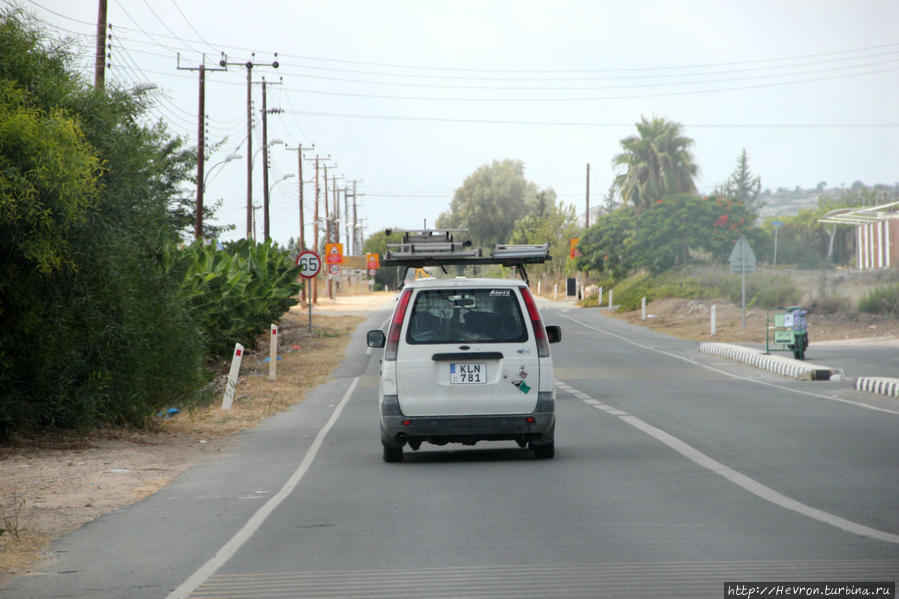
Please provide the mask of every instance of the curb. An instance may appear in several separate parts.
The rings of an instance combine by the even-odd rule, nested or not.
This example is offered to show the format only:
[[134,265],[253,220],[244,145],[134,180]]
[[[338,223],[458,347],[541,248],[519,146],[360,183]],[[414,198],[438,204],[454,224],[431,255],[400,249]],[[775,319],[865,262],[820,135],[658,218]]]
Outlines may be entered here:
[[895,378],[879,377],[859,377],[856,382],[856,390],[866,391],[889,396],[899,397],[899,379]]
[[733,344],[714,342],[705,342],[700,344],[699,351],[729,358],[747,363],[755,367],[768,370],[784,376],[792,377],[801,380],[826,380],[839,381],[843,379],[844,374],[841,369],[809,363],[804,361],[779,356],[767,355],[760,351]]

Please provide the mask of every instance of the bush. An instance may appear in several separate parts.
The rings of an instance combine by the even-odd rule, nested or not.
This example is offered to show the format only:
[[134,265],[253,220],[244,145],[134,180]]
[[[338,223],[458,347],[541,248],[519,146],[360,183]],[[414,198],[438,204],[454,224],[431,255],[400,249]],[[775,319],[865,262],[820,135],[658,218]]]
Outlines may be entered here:
[[899,284],[876,288],[872,291],[860,301],[858,307],[860,311],[868,313],[899,316]]
[[288,251],[279,249],[270,243],[258,244],[245,239],[225,245],[224,250],[218,250],[215,246],[196,243],[181,253],[179,267],[183,272],[183,294],[191,308],[192,314],[204,336],[208,351],[215,355],[229,356],[236,341],[248,347],[253,345],[257,336],[299,301],[296,296],[303,285],[297,282],[300,270],[290,259]]

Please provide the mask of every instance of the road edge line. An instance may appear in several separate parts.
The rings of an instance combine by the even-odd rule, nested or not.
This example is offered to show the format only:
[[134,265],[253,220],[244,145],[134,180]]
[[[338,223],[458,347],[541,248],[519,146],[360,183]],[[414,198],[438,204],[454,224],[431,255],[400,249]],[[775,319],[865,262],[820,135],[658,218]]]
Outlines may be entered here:
[[336,423],[361,378],[356,376],[326,423],[318,433],[306,453],[303,460],[278,492],[256,511],[234,536],[217,551],[215,555],[176,588],[167,595],[165,599],[186,599],[232,557],[241,547],[261,526],[268,517],[292,492],[306,474],[314,461],[327,435]]

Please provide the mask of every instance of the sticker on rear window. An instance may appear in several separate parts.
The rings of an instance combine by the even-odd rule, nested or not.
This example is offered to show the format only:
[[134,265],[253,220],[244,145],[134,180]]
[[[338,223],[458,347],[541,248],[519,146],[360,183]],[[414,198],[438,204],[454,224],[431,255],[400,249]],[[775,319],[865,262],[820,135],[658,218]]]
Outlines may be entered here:
[[510,289],[493,289],[495,290],[491,290],[489,295],[492,297],[499,296],[508,296],[512,293]]

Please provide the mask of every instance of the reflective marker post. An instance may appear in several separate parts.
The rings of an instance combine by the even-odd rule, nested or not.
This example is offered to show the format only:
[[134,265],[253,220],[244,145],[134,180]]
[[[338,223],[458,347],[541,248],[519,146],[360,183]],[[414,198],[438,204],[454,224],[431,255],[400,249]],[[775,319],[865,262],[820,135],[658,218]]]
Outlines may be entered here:
[[221,408],[223,410],[231,410],[233,399],[236,389],[242,358],[244,348],[240,343],[236,343],[232,359],[231,366],[226,385],[226,388]]
[[271,324],[270,349],[270,355],[269,378],[271,380],[276,380],[276,365],[278,349],[278,328],[276,324]]

